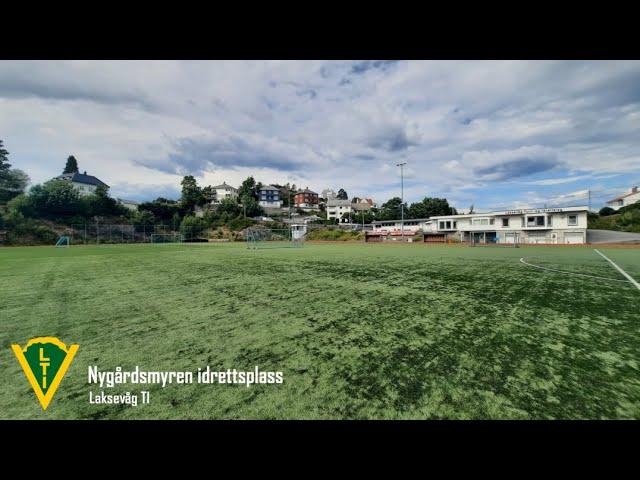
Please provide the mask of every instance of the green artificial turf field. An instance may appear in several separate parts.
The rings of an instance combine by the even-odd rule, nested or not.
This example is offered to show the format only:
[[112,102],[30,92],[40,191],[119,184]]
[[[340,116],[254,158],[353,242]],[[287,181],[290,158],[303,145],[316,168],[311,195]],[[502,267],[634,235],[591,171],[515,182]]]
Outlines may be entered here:
[[[308,244],[302,249],[246,250],[242,244],[210,245],[142,245],[58,248],[54,247],[0,248],[0,418],[104,418],[395,419],[399,418],[554,419],[640,418],[640,292],[612,267],[589,247],[476,248],[449,246],[350,244]],[[101,389],[87,383],[87,366],[96,364],[101,370],[138,367],[149,370],[195,370],[199,367],[275,370],[284,371],[283,385],[185,385],[151,386],[151,404],[134,406],[89,404],[87,392]],[[9,345],[38,336],[53,336],[81,346],[47,411],[43,412]],[[599,249],[640,281],[640,249]],[[108,393],[136,392],[144,387],[127,385],[108,389]],[[519,262],[522,256],[529,264],[601,278],[538,269]]]

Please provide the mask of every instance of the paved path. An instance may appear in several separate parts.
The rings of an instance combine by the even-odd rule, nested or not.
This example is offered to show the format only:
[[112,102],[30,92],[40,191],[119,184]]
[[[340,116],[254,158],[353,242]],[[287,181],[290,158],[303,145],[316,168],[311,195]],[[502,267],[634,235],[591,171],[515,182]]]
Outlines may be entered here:
[[640,243],[640,233],[618,232],[620,231],[603,230],[589,229],[587,232],[587,242],[594,244],[619,243]]

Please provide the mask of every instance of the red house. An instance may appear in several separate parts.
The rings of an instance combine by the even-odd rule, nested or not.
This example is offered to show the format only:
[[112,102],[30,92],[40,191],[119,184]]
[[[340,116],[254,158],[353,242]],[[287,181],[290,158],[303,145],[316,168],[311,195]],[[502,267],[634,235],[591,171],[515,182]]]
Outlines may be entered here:
[[296,208],[307,209],[318,209],[319,197],[318,193],[312,191],[306,188],[297,192],[294,198],[294,203]]

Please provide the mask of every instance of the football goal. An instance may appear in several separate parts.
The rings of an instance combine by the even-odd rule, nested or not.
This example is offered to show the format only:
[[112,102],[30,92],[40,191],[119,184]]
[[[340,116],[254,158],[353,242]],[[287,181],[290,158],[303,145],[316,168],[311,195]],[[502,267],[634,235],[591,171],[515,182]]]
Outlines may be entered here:
[[182,243],[184,240],[183,235],[178,233],[155,233],[150,235],[150,242],[155,244],[178,243]]
[[295,226],[285,229],[248,228],[245,232],[245,238],[248,249],[275,248],[291,248],[302,247],[304,243],[304,239],[306,232],[304,228],[300,226]]
[[55,245],[57,247],[69,247],[70,245],[70,237],[65,235],[66,236],[60,236]]

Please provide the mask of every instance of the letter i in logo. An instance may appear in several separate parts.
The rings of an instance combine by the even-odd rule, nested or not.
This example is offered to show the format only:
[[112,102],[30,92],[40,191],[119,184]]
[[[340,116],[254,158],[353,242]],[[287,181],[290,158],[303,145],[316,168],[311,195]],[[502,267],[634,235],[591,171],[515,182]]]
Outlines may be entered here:
[[80,345],[74,344],[67,349],[66,345],[56,338],[52,337],[38,337],[30,340],[25,347],[21,348],[18,344],[12,344],[12,348],[43,409],[46,410]]

